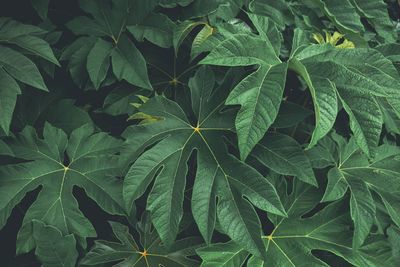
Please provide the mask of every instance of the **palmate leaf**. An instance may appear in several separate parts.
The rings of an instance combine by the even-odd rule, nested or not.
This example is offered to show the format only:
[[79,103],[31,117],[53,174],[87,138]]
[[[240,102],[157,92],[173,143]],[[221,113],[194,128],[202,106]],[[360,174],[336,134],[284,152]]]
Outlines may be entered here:
[[257,70],[248,76],[235,87],[226,100],[226,104],[231,105],[241,105],[241,108],[236,118],[235,122],[238,139],[241,158],[245,159],[254,147],[261,139],[274,121],[277,115],[281,102],[285,84],[287,67],[287,63],[282,63],[275,51],[274,47],[264,33],[263,37],[244,35],[238,34],[222,42],[204,59],[199,63],[204,64],[226,66],[245,66],[258,65]]
[[[311,253],[315,250],[326,251],[335,254],[355,266],[394,266],[394,261],[387,241],[380,237],[371,238],[366,246],[358,250],[353,250],[351,243],[351,237],[352,231],[350,230],[351,220],[345,202],[336,202],[329,205],[310,217],[302,217],[317,205],[322,195],[319,190],[295,181],[292,193],[282,198],[289,217],[285,218],[271,218],[275,227],[271,234],[263,237],[266,244],[267,259],[263,262],[260,258],[251,257],[246,266],[330,266]],[[242,266],[246,256],[239,246],[231,242],[226,244],[218,244],[197,250],[203,261],[202,266],[212,267],[221,266]],[[370,247],[380,248],[379,252],[368,251]],[[281,186],[282,193],[286,195],[286,186]],[[228,249],[226,254],[217,251]],[[236,265],[230,264],[234,261]]]
[[[39,37],[47,32],[35,26],[23,24],[8,18],[0,18],[0,113],[2,114],[0,118],[0,127],[4,132],[8,133],[17,97],[20,93],[20,88],[17,81],[21,82],[41,90],[47,91],[47,88],[37,67],[25,54],[30,54],[44,59],[54,64],[59,65],[48,43]],[[18,47],[22,50],[16,50],[14,46]]]
[[301,47],[294,49],[295,53],[290,60],[290,68],[296,71],[306,82],[313,98],[316,124],[309,147],[314,145],[329,132],[335,121],[340,102],[350,119],[350,127],[354,134],[357,143],[364,152],[371,156],[378,143],[383,123],[383,118],[377,98],[386,98],[395,110],[399,110],[399,85],[400,77],[392,63],[376,50],[359,48],[353,49],[339,49],[325,43],[325,45],[312,45],[302,49]]
[[336,166],[329,170],[328,177],[328,184],[322,201],[330,201],[342,198],[348,189],[351,191],[350,207],[355,229],[353,243],[357,247],[361,245],[369,234],[376,215],[376,204],[371,193],[372,191],[377,193],[385,204],[388,213],[396,224],[400,224],[394,208],[398,193],[400,190],[399,182],[400,166],[399,161],[400,155],[400,151],[396,146],[384,145],[378,147],[375,157],[370,161],[365,155],[361,153],[353,137],[348,143],[342,138],[336,137],[340,152],[337,158]]
[[12,210],[24,197],[29,192],[40,188],[37,198],[26,212],[17,240],[17,253],[23,253],[32,250],[36,243],[32,230],[32,220],[38,220],[59,230],[63,236],[73,234],[78,242],[82,247],[86,247],[86,238],[96,236],[95,230],[88,219],[83,215],[72,192],[74,185],[83,188],[88,196],[96,201],[102,209],[112,214],[125,214],[122,201],[122,182],[114,177],[118,171],[116,158],[114,154],[120,148],[121,142],[104,133],[95,133],[92,127],[87,125],[73,131],[68,139],[63,131],[46,124],[43,133],[43,139],[39,138],[33,128],[27,126],[17,138],[9,142],[9,146],[16,158],[27,160],[27,162],[2,166],[0,168],[0,227],[4,226]]
[[139,156],[130,169],[124,180],[124,198],[128,210],[132,209],[133,201],[140,197],[153,180],[155,181],[147,200],[147,208],[151,213],[153,223],[163,242],[169,246],[175,240],[183,211],[182,207],[186,182],[187,162],[191,154],[196,150],[197,160],[197,171],[192,194],[192,209],[194,218],[204,239],[210,242],[217,216],[223,231],[247,250],[258,256],[264,255],[264,247],[260,238],[261,231],[259,219],[251,203],[260,209],[281,215],[286,215],[274,188],[258,171],[228,153],[224,143],[224,135],[232,130],[234,113],[230,110],[222,111],[229,82],[233,77],[228,73],[224,83],[217,90],[213,90],[214,82],[203,82],[211,77],[210,70],[204,67],[198,70],[190,82],[193,112],[196,116],[196,123],[192,124],[178,104],[161,96],[154,97],[141,106],[140,111],[146,114],[162,118],[155,123],[139,125],[129,128],[124,135],[127,139],[127,149],[140,154],[147,146],[154,145]]
[[[80,7],[91,16],[89,17],[76,17],[66,25],[76,35],[81,36],[64,51],[62,59],[69,59],[69,69],[72,77],[79,86],[85,86],[88,79],[89,78],[95,89],[98,89],[105,80],[111,63],[114,77],[119,80],[125,80],[131,84],[147,89],[152,89],[148,76],[146,63],[143,56],[132,41],[128,37],[127,31],[127,26],[133,24],[137,24],[143,21],[143,25],[132,26],[130,29],[134,36],[140,40],[147,39],[157,44],[165,46],[165,39],[168,34],[164,34],[161,39],[160,32],[169,26],[163,21],[164,28],[155,28],[154,25],[161,23],[162,19],[172,23],[168,18],[158,17],[162,15],[151,15],[146,19],[155,5],[157,1],[146,1],[146,3],[137,3],[137,1],[131,0],[97,1],[89,1],[81,0]],[[76,72],[76,68],[81,69]],[[138,10],[139,6],[143,8]]]
[[187,257],[194,254],[194,250],[201,245],[201,240],[195,237],[191,237],[179,240],[170,249],[163,245],[157,233],[151,225],[150,217],[147,213],[143,213],[141,221],[137,225],[136,229],[140,236],[140,243],[138,244],[130,233],[128,227],[122,224],[115,222],[110,222],[112,230],[118,242],[99,240],[95,241],[95,245],[86,255],[80,263],[85,266],[90,265],[109,264],[106,266],[113,266],[117,267],[132,266],[142,267],[161,266],[178,266],[183,267],[198,266],[198,262]]

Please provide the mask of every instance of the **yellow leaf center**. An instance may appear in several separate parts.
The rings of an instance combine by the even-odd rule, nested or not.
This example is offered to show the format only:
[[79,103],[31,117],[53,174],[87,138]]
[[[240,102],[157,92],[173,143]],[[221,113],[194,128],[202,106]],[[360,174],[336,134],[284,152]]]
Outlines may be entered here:
[[144,252],[140,252],[140,253],[142,256],[143,257],[147,257],[148,253],[147,250],[142,251]]

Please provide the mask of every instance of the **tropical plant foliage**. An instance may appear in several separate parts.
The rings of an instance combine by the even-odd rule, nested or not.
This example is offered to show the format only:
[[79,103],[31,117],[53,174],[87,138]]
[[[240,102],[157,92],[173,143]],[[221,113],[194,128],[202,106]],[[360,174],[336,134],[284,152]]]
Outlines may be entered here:
[[31,1],[2,1],[0,23],[0,234],[2,266],[161,266],[248,267],[325,266],[400,267],[400,52],[399,38],[400,4],[394,0],[237,0],[219,1],[191,0],[91,0],[63,1],[35,0]]

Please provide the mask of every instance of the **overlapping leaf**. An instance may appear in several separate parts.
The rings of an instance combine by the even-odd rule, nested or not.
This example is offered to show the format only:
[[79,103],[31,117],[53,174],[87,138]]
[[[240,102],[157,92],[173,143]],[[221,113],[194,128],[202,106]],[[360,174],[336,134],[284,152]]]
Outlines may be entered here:
[[317,186],[317,182],[310,163],[303,150],[296,140],[288,136],[281,134],[272,133],[266,135],[256,146],[256,147],[251,155],[258,159],[262,164],[268,167],[277,173],[285,175],[292,175],[303,181],[312,185]]
[[396,147],[388,145],[382,145],[377,150],[375,158],[371,161],[363,154],[355,143],[354,137],[347,145],[343,138],[336,137],[339,148],[336,165],[328,172],[328,184],[322,201],[330,201],[342,198],[349,188],[351,194],[350,205],[351,213],[355,228],[353,244],[359,247],[364,241],[370,232],[376,216],[376,204],[371,192],[376,192],[384,202],[388,213],[396,224],[400,224],[398,218],[394,209],[397,196],[400,190],[399,183],[400,164],[399,163],[400,150]]
[[327,44],[325,45],[312,45],[305,48],[296,50],[290,61],[290,68],[296,71],[306,82],[313,98],[316,124],[309,147],[315,145],[318,140],[328,133],[333,126],[338,112],[338,106],[341,105],[350,118],[350,127],[354,134],[357,143],[366,154],[371,155],[377,146],[382,129],[383,119],[377,98],[386,98],[394,109],[399,110],[399,85],[400,77],[392,63],[376,50],[359,48],[351,49],[339,49]]
[[[351,240],[351,231],[349,227],[351,220],[344,202],[332,203],[311,217],[302,217],[309,211],[317,205],[321,197],[320,191],[296,182],[291,193],[284,198],[284,205],[288,213],[288,218],[271,218],[275,226],[271,234],[263,237],[266,244],[267,258],[264,262],[258,258],[252,256],[246,266],[330,266],[313,254],[313,250],[323,250],[337,255],[354,266],[394,266],[395,260],[392,256],[388,242],[382,237],[371,238],[366,246],[358,250],[353,250]],[[218,244],[213,247],[199,249],[198,252],[203,260],[202,266],[242,266],[246,256],[240,247],[231,242],[227,244]],[[216,254],[217,251],[227,249],[226,254],[222,253]],[[282,193],[286,193],[286,187],[282,186]],[[370,250],[379,248],[379,252]]]
[[[80,1],[80,5],[83,10],[88,13],[92,17],[78,17],[69,22],[67,26],[75,34],[81,36],[70,45],[63,53],[62,59],[68,59],[70,72],[75,82],[81,86],[86,86],[89,78],[95,89],[98,89],[103,82],[107,81],[106,78],[111,64],[112,66],[113,78],[126,81],[141,88],[152,89],[148,76],[146,63],[143,56],[132,41],[129,38],[126,30],[128,25],[135,25],[129,28],[136,38],[140,40],[146,39],[164,47],[169,45],[171,37],[163,32],[173,24],[168,18],[159,14],[148,16],[156,4],[156,1],[147,1],[142,3],[132,0],[116,0],[111,2],[105,1]],[[142,21],[144,24],[136,25]],[[144,8],[139,10],[136,8]]]
[[[169,245],[175,240],[179,225],[183,212],[183,202],[187,170],[187,162],[192,152],[196,149],[197,159],[197,171],[192,194],[192,209],[195,220],[204,239],[209,242],[213,233],[215,222],[217,217],[224,232],[246,249],[259,256],[263,255],[264,248],[260,238],[260,223],[253,207],[249,202],[261,209],[280,215],[286,215],[284,211],[274,188],[265,178],[254,169],[228,153],[223,140],[224,134],[232,130],[233,115],[232,111],[222,111],[230,76],[225,79],[226,84],[213,91],[214,81],[206,80],[213,76],[207,68],[201,68],[191,82],[192,105],[193,111],[196,116],[196,122],[192,124],[178,104],[161,96],[155,97],[144,104],[140,111],[146,114],[160,118],[158,122],[136,126],[128,130],[125,134],[127,138],[127,148],[131,151],[142,151],[150,145],[154,145],[136,160],[130,169],[124,181],[124,196],[127,208],[131,209],[134,200],[140,197],[153,180],[155,180],[147,201],[147,208],[151,213],[153,223],[163,242]],[[218,205],[215,201],[218,196]],[[243,199],[245,195],[248,200]]]

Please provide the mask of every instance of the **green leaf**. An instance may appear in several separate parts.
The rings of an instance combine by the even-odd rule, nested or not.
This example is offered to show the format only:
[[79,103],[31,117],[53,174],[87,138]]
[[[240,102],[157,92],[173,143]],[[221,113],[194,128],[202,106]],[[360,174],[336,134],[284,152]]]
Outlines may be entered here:
[[383,122],[383,118],[376,98],[386,98],[397,111],[398,107],[398,95],[399,75],[391,62],[375,50],[359,48],[353,49],[343,49],[335,48],[329,45],[312,45],[304,49],[291,59],[290,68],[294,70],[305,79],[313,98],[316,121],[316,126],[309,147],[311,147],[331,129],[337,113],[337,106],[336,99],[341,102],[344,109],[350,118],[350,127],[355,136],[357,143],[364,152],[371,156],[378,144]]
[[0,69],[0,111],[2,115],[0,119],[0,128],[6,133],[8,133],[16,102],[17,98],[17,95],[21,93],[20,88],[16,81],[6,72],[1,68]]
[[48,90],[39,71],[34,63],[29,59],[23,55],[7,47],[0,45],[0,66],[9,74],[15,79],[24,83],[45,91],[49,91]]
[[48,110],[52,111],[44,115],[47,121],[54,126],[63,130],[68,134],[72,133],[76,129],[84,125],[90,125],[95,126],[91,118],[87,112],[81,108],[74,105],[75,100],[71,99],[62,99],[49,105]]
[[41,187],[40,191],[35,201],[26,212],[21,228],[18,233],[17,248],[17,253],[25,253],[36,247],[32,234],[31,220],[39,220],[48,225],[56,227],[64,236],[73,234],[81,246],[86,247],[86,238],[96,236],[96,232],[90,222],[82,213],[79,208],[78,203],[72,193],[73,186],[78,186],[85,189],[86,194],[97,202],[100,207],[111,214],[125,214],[122,202],[122,182],[114,178],[117,171],[115,153],[122,143],[104,133],[94,133],[93,128],[87,125],[72,131],[69,140],[63,131],[46,124],[43,133],[43,139],[39,138],[32,127],[26,127],[22,133],[14,140],[10,142],[9,146],[16,158],[27,160],[28,162],[8,165],[0,167],[0,227],[4,226],[13,209],[24,197],[27,193]]
[[205,22],[199,21],[192,21],[188,20],[180,23],[175,26],[173,33],[173,44],[175,52],[175,54],[178,54],[178,50],[180,46],[184,40],[190,33],[194,28],[200,25],[205,25]]
[[195,0],[160,0],[160,4],[162,7],[171,8],[178,6],[183,6],[183,7],[188,5],[194,1]]
[[289,25],[293,20],[293,14],[287,2],[283,0],[279,0],[271,2],[268,2],[260,0],[254,0],[250,2],[249,8],[251,12],[268,17],[278,25],[281,30],[286,26],[284,25]]
[[321,9],[330,20],[334,23],[337,28],[343,32],[347,32],[358,33],[363,31],[364,27],[361,22],[360,17],[357,13],[355,7],[353,7],[350,1],[353,0],[344,0],[340,2],[334,1],[314,0],[315,3],[318,4]]
[[360,0],[351,0],[351,2],[360,14],[360,16],[366,18],[368,22],[372,25],[379,35],[383,37],[387,42],[393,42],[397,39],[397,35],[395,31],[395,27],[388,13],[388,9],[387,5],[384,1],[380,0],[376,1]]
[[37,220],[32,220],[33,228],[33,236],[36,245],[35,254],[41,262],[43,267],[60,266],[71,267],[75,266],[76,261],[78,257],[78,254],[75,248],[76,246],[76,240],[72,234],[64,236],[58,229],[50,225],[47,225],[42,222]]
[[[370,162],[366,156],[361,153],[353,137],[347,145],[342,139],[337,140],[341,149],[337,165],[329,171],[328,182],[323,201],[330,201],[342,198],[348,187],[351,193],[350,205],[352,218],[354,222],[355,230],[353,244],[356,247],[361,246],[369,233],[375,218],[376,207],[374,199],[372,198],[371,191],[377,192],[387,204],[392,198],[391,194],[399,191],[398,180],[400,169],[398,162],[398,155],[400,155],[398,148],[385,145],[378,147],[375,158]],[[393,220],[397,223],[397,215],[394,215],[391,205],[386,205],[388,210],[389,215],[393,215]],[[387,202],[385,197],[389,198]]]
[[46,33],[46,31],[34,26],[23,24],[13,20],[5,18],[0,18],[0,43],[11,45],[15,45],[25,50],[25,51],[42,58],[56,65],[60,66],[57,60],[54,55],[52,50],[47,42],[37,35]]
[[112,265],[115,266],[179,266],[185,267],[190,266],[197,266],[197,262],[187,257],[193,254],[193,250],[200,245],[199,240],[195,238],[188,238],[182,239],[176,242],[173,247],[168,249],[160,240],[150,221],[146,213],[136,228],[140,235],[140,246],[130,233],[128,227],[116,222],[110,222],[112,230],[119,242],[114,242],[102,240],[95,241],[95,245],[86,255],[82,260],[81,263],[89,266],[115,262],[119,261],[118,265]]
[[174,22],[170,20],[166,15],[153,13],[144,19],[140,24],[136,25],[128,26],[127,28],[133,35],[138,41],[142,41],[145,39],[159,46],[165,48],[170,48],[173,44],[173,30],[175,26]]
[[112,52],[111,56],[113,71],[117,79],[121,80],[123,79],[132,84],[146,89],[153,89],[148,78],[146,64],[145,60],[140,52],[132,42],[127,38],[122,37],[115,49]]
[[[277,214],[285,215],[273,185],[254,169],[228,153],[225,146],[223,136],[231,131],[233,122],[232,110],[221,113],[226,95],[226,90],[232,77],[229,73],[220,88],[213,91],[213,87],[203,86],[204,77],[210,77],[210,70],[206,71],[203,66],[190,83],[191,89],[193,111],[197,118],[197,123],[193,124],[188,121],[187,116],[177,103],[160,96],[154,97],[141,106],[139,110],[146,114],[163,118],[154,123],[135,126],[127,130],[124,135],[127,139],[127,147],[131,152],[122,157],[136,159],[124,180],[124,198],[128,211],[132,207],[133,201],[139,198],[154,179],[155,181],[147,201],[147,208],[151,213],[153,223],[162,241],[168,245],[172,244],[178,232],[178,228],[183,212],[182,208],[186,181],[187,162],[193,151],[197,150],[197,170],[192,197],[193,216],[205,240],[209,241],[214,228],[216,216],[221,223],[223,231],[235,241],[246,249],[259,256],[263,255],[263,245],[260,238],[261,227],[257,216],[250,202],[258,208]],[[143,153],[141,152],[150,145],[154,145]],[[216,205],[216,195],[220,199]],[[242,197],[246,196],[248,200]]]
[[306,156],[303,150],[296,140],[286,135],[272,133],[266,135],[256,146],[251,155],[258,159],[263,164],[279,174],[296,176],[301,180],[312,185],[317,186],[317,183],[309,160]]
[[271,127],[274,128],[288,128],[294,126],[299,123],[306,119],[308,117],[314,113],[308,109],[301,106],[297,104],[287,101],[283,101],[281,104],[278,115],[277,115],[276,119]]
[[[278,113],[282,98],[286,79],[287,64],[281,62],[271,44],[262,39],[243,35],[236,35],[220,44],[204,59],[199,63],[204,64],[227,66],[241,66],[258,65],[258,69],[243,80],[234,88],[226,100],[226,104],[231,105],[241,105],[241,108],[236,118],[235,122],[239,145],[241,158],[245,159],[254,147],[261,139],[274,121]],[[241,44],[247,43],[246,48]]]
[[248,257],[248,253],[245,251],[238,245],[231,241],[227,243],[221,243],[213,244],[207,247],[197,249],[196,251],[203,261],[200,267],[210,267],[219,266],[223,267],[238,266],[242,266]]
[[69,60],[68,65],[68,69],[71,75],[72,79],[78,86],[83,87],[88,83],[89,77],[87,73],[87,58],[90,52],[98,39],[91,37],[81,37],[76,40],[64,50],[61,56],[61,60]]
[[[354,266],[391,266],[393,259],[388,255],[382,258],[378,257],[384,254],[383,250],[379,252],[367,252],[363,249],[359,250],[353,250],[350,237],[352,232],[349,228],[351,221],[350,216],[343,201],[330,204],[310,217],[304,217],[302,216],[317,205],[321,196],[320,192],[310,187],[295,182],[292,193],[283,198],[289,217],[280,219],[271,219],[275,226],[273,231],[267,236],[263,237],[265,241],[267,249],[267,260],[263,263],[258,259],[254,257],[248,262],[248,266],[306,266],[330,266],[315,256],[310,252],[316,249],[332,253],[342,258]],[[369,240],[369,246],[376,245],[379,240]],[[282,193],[287,194],[284,189]],[[384,248],[387,244],[384,245],[380,248]],[[373,257],[374,253],[377,257]]]
[[87,62],[86,66],[88,71],[89,76],[95,88],[98,89],[106,77],[110,64],[110,55],[113,48],[111,44],[107,42],[102,39],[98,39],[89,53],[87,58]]
[[47,17],[49,1],[51,0],[33,0],[31,2],[36,11],[37,12],[41,19],[45,20]]

